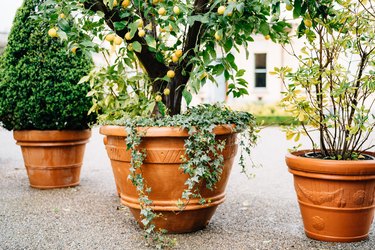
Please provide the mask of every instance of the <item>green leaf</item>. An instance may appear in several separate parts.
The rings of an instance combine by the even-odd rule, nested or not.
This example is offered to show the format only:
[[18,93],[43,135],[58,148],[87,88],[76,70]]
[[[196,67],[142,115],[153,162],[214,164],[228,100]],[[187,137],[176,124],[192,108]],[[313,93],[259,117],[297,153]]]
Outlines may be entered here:
[[135,51],[139,53],[142,51],[142,45],[137,41],[136,41],[132,43],[133,45],[134,52]]
[[226,60],[230,65],[233,69],[237,70],[238,67],[237,66],[235,62],[235,56],[234,58],[233,54],[229,53],[226,57]]
[[260,24],[259,31],[264,35],[268,35],[269,33],[269,26],[267,22],[263,22]]
[[187,106],[189,106],[192,100],[192,95],[189,91],[185,90],[187,89],[185,88],[182,93],[183,96],[187,104]]
[[233,45],[233,41],[232,39],[228,39],[224,44],[224,48],[226,53],[227,53],[232,49]]
[[137,31],[138,31],[138,23],[136,22],[134,22],[129,25],[130,33],[130,38],[132,39]]
[[150,35],[146,35],[145,39],[148,46],[152,48],[156,49],[156,45],[157,47],[156,41],[154,37]]
[[65,32],[69,32],[71,28],[68,22],[69,21],[67,21],[64,19],[60,19],[59,23],[58,24],[61,30]]
[[209,64],[211,60],[210,59],[210,55],[208,51],[206,50],[205,49],[202,53],[204,64],[208,65]]
[[237,70],[236,77],[241,77],[245,74],[246,70],[242,69],[238,71]]
[[302,4],[302,0],[295,0],[294,2],[293,17],[296,18],[300,17],[301,13]]
[[118,31],[125,29],[127,25],[127,22],[123,21],[119,22],[114,22],[114,26],[115,30],[120,30]]
[[217,76],[222,75],[225,69],[223,65],[224,64],[217,64],[213,67],[212,74],[213,74]]

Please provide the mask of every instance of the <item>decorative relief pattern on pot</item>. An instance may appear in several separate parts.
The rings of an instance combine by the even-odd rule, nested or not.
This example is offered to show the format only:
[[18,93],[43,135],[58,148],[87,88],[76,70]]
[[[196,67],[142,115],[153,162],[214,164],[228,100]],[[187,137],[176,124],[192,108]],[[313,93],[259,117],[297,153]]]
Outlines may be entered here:
[[344,207],[346,206],[346,202],[344,198],[344,189],[342,188],[332,192],[315,191],[311,191],[305,188],[298,184],[295,185],[298,198],[300,199],[304,197],[316,205],[321,205],[324,203],[331,202],[337,207]]
[[319,231],[323,230],[325,227],[325,223],[324,219],[318,216],[314,216],[312,219],[312,224],[313,228]]
[[128,152],[125,148],[115,147],[111,145],[107,145],[106,147],[107,151],[108,154],[111,159],[116,160],[121,160],[123,161],[130,160],[130,152]]
[[365,192],[364,190],[360,190],[356,192],[353,195],[353,200],[356,205],[363,205],[365,201]]
[[162,163],[180,163],[181,161],[181,156],[183,156],[185,152],[186,151],[178,149],[172,150],[158,150],[152,149],[154,150],[147,150],[147,156],[145,161],[155,162]]

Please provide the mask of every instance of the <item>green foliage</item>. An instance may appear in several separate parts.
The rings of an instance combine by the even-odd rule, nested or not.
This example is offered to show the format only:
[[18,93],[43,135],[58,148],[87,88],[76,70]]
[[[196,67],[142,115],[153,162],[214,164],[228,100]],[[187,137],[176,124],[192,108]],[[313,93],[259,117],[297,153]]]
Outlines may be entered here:
[[271,115],[267,116],[255,116],[256,118],[257,124],[260,126],[281,126],[298,125],[298,123],[299,122],[295,121],[294,117],[290,116],[282,116],[274,115]]
[[55,129],[82,129],[87,128],[89,123],[95,119],[94,115],[88,117],[87,113],[91,106],[91,100],[85,96],[89,90],[88,85],[78,84],[79,79],[90,71],[93,65],[92,60],[78,51],[76,54],[66,51],[66,44],[48,36],[49,23],[31,18],[35,12],[35,8],[44,1],[38,0],[25,0],[24,4],[17,12],[12,29],[9,36],[8,43],[0,62],[2,70],[0,72],[0,120],[3,126],[9,130],[36,129],[40,130]]
[[233,111],[220,105],[201,105],[187,110],[184,114],[164,117],[163,119],[154,119],[142,117],[118,120],[115,124],[125,126],[128,134],[126,141],[127,149],[131,151],[132,158],[129,178],[137,188],[139,199],[141,206],[141,215],[147,239],[151,240],[154,246],[161,247],[171,246],[175,241],[163,236],[162,232],[156,231],[155,225],[152,222],[155,217],[160,216],[151,209],[152,202],[149,198],[149,194],[152,190],[143,179],[142,172],[142,165],[146,155],[144,151],[138,147],[142,139],[142,134],[137,132],[138,127],[166,126],[179,127],[188,130],[189,136],[185,142],[185,147],[186,153],[183,159],[183,163],[180,167],[189,177],[184,184],[188,187],[182,192],[178,205],[182,211],[192,197],[199,198],[202,205],[207,202],[201,195],[199,191],[200,184],[205,183],[206,187],[211,190],[215,188],[215,184],[220,180],[223,169],[224,159],[222,153],[225,147],[226,142],[216,140],[212,130],[218,125],[234,125],[233,130],[234,133],[241,133],[241,140],[239,144],[241,148],[240,163],[243,172],[247,173],[244,155],[250,154],[250,150],[255,144],[257,137],[257,131],[254,117],[250,114],[246,112]]
[[[122,1],[118,0],[117,5],[111,0],[84,0],[80,1],[70,0],[49,0],[41,9],[39,14],[59,28],[58,36],[62,39],[68,39],[70,46],[76,43],[86,54],[91,51],[100,52],[107,58],[108,67],[112,68],[125,77],[133,70],[148,77],[141,77],[142,85],[147,84],[147,91],[151,88],[152,96],[146,95],[150,101],[154,101],[155,96],[160,95],[165,106],[159,104],[155,105],[156,109],[165,108],[166,112],[174,115],[180,112],[182,95],[189,104],[191,97],[191,93],[196,93],[207,81],[216,82],[217,76],[223,76],[228,83],[228,92],[237,97],[248,94],[247,89],[247,81],[243,78],[245,71],[237,65],[233,52],[249,45],[253,40],[252,36],[256,33],[269,37],[274,41],[285,42],[291,26],[279,17],[280,1],[249,1],[243,0],[231,1],[223,0],[187,1],[165,0],[155,2],[151,0],[143,1],[134,0],[126,7],[122,6]],[[167,70],[173,70],[177,75],[173,78],[167,78]],[[164,95],[164,88],[170,89],[171,95]],[[74,18],[73,13],[81,13],[80,18]],[[60,13],[64,13],[67,17],[63,19],[58,17]],[[225,7],[224,14],[217,11],[221,7]],[[111,70],[102,70],[101,75],[105,72],[111,74]],[[114,53],[117,60],[110,60]],[[175,53],[181,50],[181,54]]]
[[[375,81],[375,26],[374,7],[371,3],[363,1],[332,1],[326,0],[318,3],[314,1],[295,1],[295,13],[304,15],[304,19],[299,28],[299,36],[305,35],[308,41],[307,45],[301,49],[301,53],[295,57],[301,62],[299,68],[294,72],[289,67],[276,68],[274,74],[278,74],[283,81],[286,89],[283,101],[284,108],[292,114],[302,127],[291,126],[287,132],[287,138],[298,140],[301,134],[309,135],[314,149],[319,149],[323,158],[343,160],[358,158],[358,154],[375,146],[372,142],[368,146],[366,143],[374,131],[375,123],[374,107]],[[315,130],[319,132],[319,140],[314,140],[312,134]]]

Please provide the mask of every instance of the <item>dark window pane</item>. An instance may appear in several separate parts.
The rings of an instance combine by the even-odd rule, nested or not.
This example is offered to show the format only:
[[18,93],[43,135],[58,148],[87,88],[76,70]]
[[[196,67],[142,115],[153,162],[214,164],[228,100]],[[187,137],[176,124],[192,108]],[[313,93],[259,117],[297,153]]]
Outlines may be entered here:
[[266,54],[255,54],[255,68],[258,69],[266,69]]
[[255,87],[266,87],[266,73],[255,73]]

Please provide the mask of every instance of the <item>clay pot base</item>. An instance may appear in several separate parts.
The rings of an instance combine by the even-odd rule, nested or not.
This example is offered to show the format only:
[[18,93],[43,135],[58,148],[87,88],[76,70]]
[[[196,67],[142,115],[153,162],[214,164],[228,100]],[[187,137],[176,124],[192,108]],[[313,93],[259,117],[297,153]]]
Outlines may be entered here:
[[[181,213],[177,212],[160,211],[161,217],[156,218],[151,222],[156,225],[156,229],[163,229],[167,230],[167,233],[172,234],[188,233],[193,232],[204,229],[208,225],[210,220],[214,214],[216,210],[217,206],[196,210],[185,210]],[[140,220],[140,209],[128,208],[136,219],[139,226],[143,229],[143,225]],[[154,211],[157,213],[159,211]]]
[[310,238],[322,241],[335,242],[354,242],[363,240],[367,238],[369,233],[368,232],[372,222],[374,214],[374,206],[359,208],[337,208],[321,206],[316,206],[299,201],[301,212],[304,222],[304,228],[306,235]]

